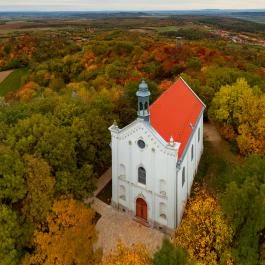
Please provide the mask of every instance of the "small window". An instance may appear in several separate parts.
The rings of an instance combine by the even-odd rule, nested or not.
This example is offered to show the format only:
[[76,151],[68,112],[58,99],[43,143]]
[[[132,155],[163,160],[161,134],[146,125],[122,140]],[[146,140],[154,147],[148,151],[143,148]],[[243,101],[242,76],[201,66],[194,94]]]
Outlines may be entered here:
[[138,140],[138,142],[137,143],[140,148],[143,149],[145,148],[145,142],[142,140]]
[[185,167],[183,167],[182,172],[182,188],[184,186],[185,180]]
[[162,179],[160,181],[160,194],[164,196],[166,196],[166,181]]
[[139,167],[138,170],[138,182],[142,184],[146,185],[146,172],[144,168],[143,167]]
[[146,111],[148,108],[148,103],[146,101],[144,106],[145,108]]
[[198,130],[198,142],[200,142],[200,127]]
[[120,197],[119,195],[120,199],[121,199],[125,201],[126,201],[126,190],[124,186],[122,184],[120,187],[120,192],[119,190]]
[[194,154],[194,146],[192,144],[191,153],[191,162],[193,160]]
[[161,202],[160,205],[160,218],[165,219],[166,221],[167,217],[167,207],[165,203]]
[[141,102],[139,103],[140,107],[139,105],[140,110],[143,110],[143,103]]

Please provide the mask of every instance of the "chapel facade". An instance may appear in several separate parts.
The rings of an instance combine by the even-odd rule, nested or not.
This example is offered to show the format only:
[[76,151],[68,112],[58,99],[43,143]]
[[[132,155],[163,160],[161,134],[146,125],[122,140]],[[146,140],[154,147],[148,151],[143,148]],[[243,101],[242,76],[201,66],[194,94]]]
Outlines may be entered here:
[[170,231],[180,224],[187,200],[190,194],[193,181],[203,150],[203,114],[205,107],[203,103],[183,79],[180,78],[169,88],[149,107],[149,100],[150,92],[146,83],[142,81],[136,94],[138,101],[137,119],[130,124],[123,128],[119,128],[115,123],[109,128],[111,135],[112,165],[112,206],[120,210],[128,212],[133,217],[151,226]]

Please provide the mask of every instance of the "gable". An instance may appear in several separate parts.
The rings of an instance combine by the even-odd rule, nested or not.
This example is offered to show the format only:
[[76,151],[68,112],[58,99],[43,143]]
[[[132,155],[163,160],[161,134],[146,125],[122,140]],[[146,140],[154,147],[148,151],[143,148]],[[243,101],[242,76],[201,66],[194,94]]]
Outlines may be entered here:
[[192,134],[192,132],[205,107],[203,103],[181,77],[155,101],[150,107],[150,124],[165,141],[169,143],[171,136],[175,139],[173,140],[181,144],[179,150],[178,157],[180,158]]

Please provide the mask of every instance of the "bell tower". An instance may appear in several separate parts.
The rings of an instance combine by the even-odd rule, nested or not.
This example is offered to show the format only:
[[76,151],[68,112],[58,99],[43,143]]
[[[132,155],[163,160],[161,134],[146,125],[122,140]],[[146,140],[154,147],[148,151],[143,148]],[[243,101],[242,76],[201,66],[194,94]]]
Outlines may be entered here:
[[137,112],[138,118],[144,119],[143,120],[148,122],[150,121],[149,102],[150,91],[149,91],[147,83],[143,80],[142,80],[139,86],[139,88],[137,92],[136,91],[136,95],[138,98],[138,110]]

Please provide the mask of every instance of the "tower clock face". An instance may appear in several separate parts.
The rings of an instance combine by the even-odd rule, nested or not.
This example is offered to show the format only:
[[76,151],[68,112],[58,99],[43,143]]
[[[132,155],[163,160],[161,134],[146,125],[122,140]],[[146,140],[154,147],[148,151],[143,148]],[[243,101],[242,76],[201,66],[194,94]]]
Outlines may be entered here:
[[139,148],[144,149],[145,147],[145,142],[142,140],[138,140],[137,145],[138,143]]

